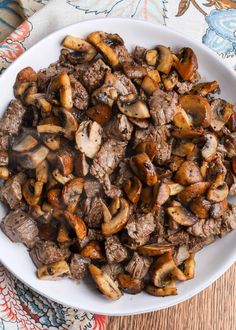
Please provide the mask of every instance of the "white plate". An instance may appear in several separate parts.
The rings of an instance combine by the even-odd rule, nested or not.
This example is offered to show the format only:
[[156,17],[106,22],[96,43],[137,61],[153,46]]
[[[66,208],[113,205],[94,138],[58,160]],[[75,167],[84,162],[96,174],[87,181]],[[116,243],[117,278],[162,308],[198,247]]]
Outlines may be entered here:
[[[100,314],[115,315],[124,315],[148,312],[169,307],[179,303],[193,296],[208,286],[225,272],[233,263],[236,259],[236,232],[230,234],[199,252],[196,257],[197,273],[195,279],[178,284],[178,295],[162,298],[153,297],[145,293],[133,296],[126,294],[118,301],[111,302],[97,292],[94,285],[90,286],[89,280],[84,281],[79,285],[71,280],[64,279],[60,281],[40,281],[36,278],[35,270],[27,251],[22,245],[13,243],[0,231],[1,246],[0,251],[0,260],[6,267],[22,281],[41,294],[53,300],[66,305]],[[84,37],[89,33],[96,30],[103,30],[108,32],[119,33],[124,39],[126,44],[130,47],[137,45],[151,47],[160,44],[171,46],[175,50],[185,46],[192,47],[196,53],[198,60],[200,73],[204,79],[218,81],[223,91],[222,95],[231,102],[235,102],[235,90],[236,78],[232,69],[228,67],[212,52],[204,46],[186,38],[165,27],[140,21],[116,18],[87,21],[72,25],[50,35],[31,48],[12,64],[0,78],[0,90],[2,91],[0,101],[0,114],[2,114],[13,95],[12,88],[17,72],[26,66],[31,66],[36,70],[47,66],[58,59],[60,48],[60,43],[67,34]],[[0,217],[4,216],[4,210],[1,206]]]

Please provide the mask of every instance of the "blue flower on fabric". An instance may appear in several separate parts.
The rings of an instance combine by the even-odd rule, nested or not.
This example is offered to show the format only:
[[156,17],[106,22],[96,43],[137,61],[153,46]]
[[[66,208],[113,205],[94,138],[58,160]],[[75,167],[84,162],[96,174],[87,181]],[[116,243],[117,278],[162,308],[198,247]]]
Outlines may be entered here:
[[210,14],[205,17],[207,23],[209,27],[204,35],[202,40],[204,44],[211,48],[216,52],[221,55],[234,55],[236,52],[236,9],[222,9],[220,10],[213,10]]

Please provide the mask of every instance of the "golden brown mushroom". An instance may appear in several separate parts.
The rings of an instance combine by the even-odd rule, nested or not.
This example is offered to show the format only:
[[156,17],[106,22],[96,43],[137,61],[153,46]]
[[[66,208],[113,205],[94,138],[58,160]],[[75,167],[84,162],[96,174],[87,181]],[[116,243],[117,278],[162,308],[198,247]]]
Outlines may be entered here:
[[137,204],[139,200],[142,188],[142,184],[138,177],[135,176],[127,180],[124,184],[124,190],[127,195],[127,196],[132,203]]
[[112,110],[110,106],[106,104],[102,103],[97,103],[92,107],[87,110],[86,113],[88,116],[90,118],[95,121],[101,125],[105,125],[109,120],[110,119],[112,114]]
[[187,185],[203,181],[202,178],[202,176],[200,170],[198,166],[195,162],[191,161],[184,161],[180,166],[174,178],[176,182],[177,182],[182,185]]
[[125,102],[123,102],[121,98],[118,98],[117,104],[120,111],[129,117],[132,117],[140,119],[150,118],[150,115],[149,110],[146,104],[142,101],[138,100],[131,103]]
[[178,198],[180,202],[184,204],[188,204],[191,200],[205,194],[210,185],[210,183],[208,182],[197,182],[186,187],[178,194]]
[[52,175],[55,180],[59,183],[63,185],[64,185],[71,180],[74,179],[74,175],[72,174],[66,175],[68,176],[63,175],[59,170],[60,169],[56,169],[52,171]]
[[62,199],[62,193],[61,189],[52,189],[48,191],[47,196],[48,202],[54,207],[60,209],[64,209],[65,207],[65,206]]
[[145,256],[159,256],[167,252],[173,252],[173,245],[166,243],[158,244],[160,243],[154,243],[152,244],[144,245],[138,248],[138,253]]
[[135,149],[135,152],[139,154],[140,153],[146,153],[152,162],[155,157],[157,153],[158,149],[157,148],[157,144],[154,142],[142,142],[138,144]]
[[213,184],[210,188],[207,193],[207,198],[209,201],[216,202],[216,203],[221,202],[226,199],[227,199],[229,193],[229,189],[227,183],[225,182],[218,186],[216,186]]
[[62,175],[67,176],[69,175],[73,172],[73,168],[74,164],[73,165],[74,160],[73,157],[72,152],[66,149],[62,149],[58,151],[56,155],[57,159],[57,167],[62,174]]
[[212,113],[211,126],[213,130],[217,132],[221,130],[228,121],[230,118],[233,112],[233,105],[229,103],[224,100],[220,99],[215,99],[211,104]]
[[65,39],[63,41],[63,46],[70,49],[75,51],[75,52],[72,57],[76,59],[76,63],[82,63],[91,61],[96,55],[97,53],[96,49],[89,43],[86,41],[82,39],[76,37],[70,36],[72,35],[67,35]]
[[177,72],[173,70],[174,71],[172,71],[168,74],[163,74],[161,78],[162,80],[162,82],[166,90],[169,91],[173,90],[173,89],[176,85],[178,81],[178,76]]
[[159,54],[158,56],[158,51],[155,49],[151,49],[153,50],[147,50],[145,55],[145,59],[148,65],[152,66],[156,66],[158,60]]
[[38,143],[37,139],[30,135],[26,135],[18,142],[13,144],[12,149],[14,151],[19,152],[23,152],[28,151],[32,149],[38,145]]
[[129,162],[129,163],[134,173],[145,183],[149,186],[152,186],[156,184],[157,180],[157,175],[155,171],[155,169],[150,159],[146,153],[141,153],[137,155],[132,157],[131,158]]
[[0,166],[0,179],[4,180],[4,181],[9,179],[10,173],[9,169],[5,166]]
[[37,181],[34,180],[36,179],[28,179],[24,184],[22,188],[22,192],[24,197],[26,201],[29,205],[34,205],[38,204],[41,197],[43,186],[43,182]]
[[197,221],[197,218],[190,212],[186,209],[180,204],[181,205],[177,205],[173,206],[167,208],[167,212],[173,221],[174,221],[183,226],[187,226],[186,227],[194,225]]
[[192,119],[183,108],[179,106],[178,108],[177,106],[177,112],[174,116],[173,121],[176,127],[183,129],[187,129],[192,127],[193,122]]
[[119,273],[121,274],[118,274],[117,278],[119,285],[120,288],[125,292],[131,294],[137,294],[141,292],[143,290],[144,286],[144,281],[141,279],[133,278],[129,275],[124,273]]
[[21,97],[32,84],[33,83],[37,82],[37,75],[35,71],[30,67],[27,67],[18,72],[15,83],[13,88],[14,90],[14,94],[16,98]]
[[152,267],[151,272],[151,278],[154,285],[158,287],[162,287],[164,282],[166,278],[172,271],[172,270],[176,268],[173,258],[170,252],[166,252],[157,258]]
[[86,157],[84,153],[77,153],[74,158],[74,169],[75,173],[78,177],[82,177],[86,176],[89,172],[89,165],[86,160]]
[[36,170],[36,177],[37,181],[44,183],[47,183],[48,182],[49,170],[49,166],[47,160],[45,160],[37,166],[35,172]]
[[223,200],[217,203],[215,203],[211,206],[210,211],[210,216],[215,219],[217,219],[222,216],[223,216],[226,211],[227,211],[228,207],[228,202],[226,198],[225,200]]
[[76,132],[78,128],[78,123],[76,119],[73,114],[69,111],[64,109],[62,109],[60,113],[62,115],[64,124],[63,126],[64,130],[64,135],[67,139],[72,140],[73,140]]
[[[53,104],[57,105],[61,105],[64,108],[69,110],[73,107],[72,92],[71,84],[70,83],[70,79],[67,73],[61,73],[59,74],[53,78],[49,84],[47,91],[47,97],[49,101]],[[59,101],[55,98],[58,92],[60,96],[60,100]]]
[[115,282],[111,279],[108,274],[92,264],[91,263],[88,267],[90,273],[93,279],[97,285],[99,290],[106,296],[111,300],[117,300],[121,298],[122,294]]
[[100,261],[104,261],[104,255],[102,252],[101,246],[99,242],[97,241],[90,241],[83,247],[80,253],[83,256],[91,259],[92,260]]
[[48,154],[49,150],[46,147],[42,146],[37,147],[37,148],[30,151],[25,152],[21,153],[17,153],[17,161],[19,165],[23,168],[28,169],[34,169],[41,163],[45,160]]
[[207,200],[203,198],[205,197],[199,197],[195,199],[190,203],[190,209],[193,214],[197,217],[201,219],[207,219],[209,216],[209,212],[211,208],[211,203]]
[[153,79],[153,78],[149,76],[151,75],[146,75],[143,80],[141,84],[141,87],[146,94],[150,96],[151,95],[158,89],[159,89],[159,83]]
[[73,229],[74,229],[77,236],[79,240],[79,241],[83,241],[87,235],[87,227],[84,221],[79,217],[75,215],[68,211],[65,211],[64,213],[66,218]]
[[43,142],[50,150],[54,151],[58,150],[61,146],[61,137],[56,135],[48,134],[50,135],[46,135],[42,137]]
[[173,57],[171,52],[170,49],[162,45],[159,45],[155,47],[158,53],[158,57],[157,70],[165,74],[168,74],[170,71],[172,67],[173,63]]
[[190,93],[193,94],[204,96],[205,96],[211,93],[215,93],[215,92],[219,91],[219,84],[215,81],[211,81],[213,82],[208,82],[200,83],[196,84],[191,90]]
[[66,205],[72,205],[76,206],[76,205],[78,202],[81,194],[83,190],[84,183],[84,179],[82,178],[75,178],[65,184],[62,190],[62,196],[63,200]]
[[163,284],[164,286],[160,288],[153,285],[149,284],[145,287],[145,291],[151,295],[159,297],[161,297],[173,295],[177,295],[177,291],[176,284],[175,280],[170,280],[172,281],[164,281]]
[[201,151],[201,154],[204,160],[208,162],[212,161],[216,156],[217,149],[218,143],[217,137],[212,133],[207,133],[204,136],[204,140],[205,138],[206,142],[203,147]]
[[180,50],[177,55],[178,60],[177,61],[176,60],[174,65],[177,71],[183,80],[191,80],[196,72],[198,65],[196,56],[191,48],[185,47]]
[[70,272],[70,268],[67,262],[65,261],[60,261],[47,265],[45,265],[37,269],[37,275],[39,279],[44,280],[53,280],[56,278],[68,277],[71,275]]

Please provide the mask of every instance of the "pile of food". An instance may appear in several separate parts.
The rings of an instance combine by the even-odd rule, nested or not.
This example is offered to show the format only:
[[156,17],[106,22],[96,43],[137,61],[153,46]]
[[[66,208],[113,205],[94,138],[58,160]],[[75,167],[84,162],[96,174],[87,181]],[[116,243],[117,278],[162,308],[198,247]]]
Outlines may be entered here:
[[236,207],[227,202],[227,196],[236,194],[236,116],[232,104],[218,97],[219,87],[218,82],[200,82],[197,60],[193,50],[186,47],[175,53],[168,47],[161,45],[148,49],[138,46],[129,54],[120,35],[103,32],[93,32],[84,40],[71,36],[65,37],[59,60],[37,73],[29,66],[18,72],[14,87],[15,99],[11,101],[0,122],[0,177],[3,181],[0,191],[0,200],[11,209],[1,223],[2,230],[12,241],[25,244],[36,267],[38,279],[50,279],[68,277],[81,280],[88,270],[100,291],[112,300],[119,299],[124,291],[135,295],[143,290],[154,296],[177,295],[176,281],[184,281],[193,278],[195,274],[194,253],[236,228]]

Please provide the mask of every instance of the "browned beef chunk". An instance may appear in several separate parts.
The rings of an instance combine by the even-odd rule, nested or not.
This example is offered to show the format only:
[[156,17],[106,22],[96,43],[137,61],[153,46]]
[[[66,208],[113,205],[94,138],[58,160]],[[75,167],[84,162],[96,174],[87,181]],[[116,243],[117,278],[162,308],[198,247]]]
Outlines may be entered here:
[[121,65],[125,64],[129,65],[133,64],[133,59],[129,53],[126,47],[124,46],[126,45],[117,45],[114,49],[116,54],[117,54],[119,61]]
[[12,211],[6,216],[5,216],[1,223],[1,228],[6,235],[14,242],[22,243],[26,245],[28,248],[33,247],[36,241],[37,241],[38,231],[37,225],[35,220],[28,214],[21,210],[14,210],[16,211]]
[[235,229],[236,229],[236,206],[232,205],[229,205],[229,209],[225,212],[223,216],[218,219],[202,219],[200,220],[195,224],[191,227],[188,228],[188,232],[194,236],[199,237],[205,238],[210,236],[213,235],[222,235]]
[[155,233],[157,236],[158,237],[163,237],[165,232],[164,223],[164,209],[161,207],[159,207],[153,215],[154,215],[154,219],[156,227],[155,229]]
[[62,247],[64,248],[59,248],[54,242],[50,241],[40,241],[35,244],[35,245],[30,251],[30,255],[32,259],[32,260],[37,268],[43,265],[48,265],[48,264],[64,260],[68,258],[70,256],[70,252],[68,248]]
[[15,209],[19,207],[21,203],[22,197],[22,191],[21,187],[23,183],[24,183],[26,179],[26,175],[22,173],[19,173],[8,180],[7,180],[3,186],[1,186],[0,193],[0,200],[8,205],[11,209]]
[[73,278],[77,280],[81,280],[84,276],[88,266],[90,263],[90,259],[82,256],[78,254],[74,254],[71,259],[70,264],[69,263],[71,273]]
[[116,81],[115,87],[118,91],[120,95],[124,96],[130,94],[137,94],[137,90],[136,88],[130,79],[125,75],[121,72],[120,71],[116,71],[115,73],[114,71],[114,75],[117,79],[117,83]]
[[88,92],[92,92],[103,84],[104,78],[107,71],[110,71],[110,67],[106,65],[102,59],[98,59],[91,63],[80,64],[76,66],[76,73],[75,75],[77,79],[81,82],[88,91]]
[[0,135],[8,134],[9,135],[15,134],[19,133],[20,128],[22,124],[23,118],[26,110],[22,104],[19,100],[12,100],[8,106],[2,117],[0,121]]
[[177,265],[179,265],[183,263],[187,258],[188,260],[189,255],[189,251],[187,246],[185,245],[181,245],[183,246],[179,246],[175,249],[174,256],[174,260]]
[[143,47],[139,46],[136,46],[132,54],[133,58],[134,59],[136,63],[141,64],[143,64],[144,60],[144,57],[147,49]]
[[113,118],[104,129],[105,136],[109,138],[115,139],[123,141],[129,141],[131,137],[133,129],[133,126],[125,115],[121,114],[119,114],[113,117]]
[[138,247],[143,245],[149,242],[150,240],[150,235],[143,236],[139,238],[135,239],[131,238],[128,233],[127,231],[123,231],[120,238],[122,243],[123,244],[127,246],[132,250],[136,250]]
[[172,142],[169,138],[169,133],[168,128],[164,125],[161,126],[157,128],[151,125],[146,129],[136,129],[135,133],[134,144],[135,146],[140,143],[143,142],[155,142],[157,145],[157,153],[155,157],[156,162],[161,165],[162,164],[166,162],[170,159],[172,146]]
[[181,230],[176,233],[169,235],[167,239],[169,242],[175,245],[183,245],[188,244],[189,238],[189,234],[185,231]]
[[99,181],[98,181],[94,179],[86,179],[84,183],[84,189],[85,193],[88,198],[92,198],[100,195],[101,193],[102,187]]
[[124,260],[127,258],[127,250],[121,243],[118,237],[116,236],[109,236],[111,237],[107,237],[105,243],[105,251],[107,260],[109,264],[122,262]]
[[123,272],[124,271],[122,266],[120,265],[122,264],[107,264],[101,267],[102,271],[103,271],[111,278],[115,281],[117,278],[118,274]]
[[116,187],[112,186],[110,180],[110,176],[119,163],[123,158],[125,153],[126,143],[112,139],[110,139],[103,144],[100,150],[97,154],[93,161],[93,163],[90,169],[91,174],[95,176],[102,184],[107,195],[113,191],[115,195],[119,193]]
[[81,242],[80,243],[80,247],[83,248],[88,242],[93,241],[103,241],[105,239],[101,231],[97,229],[93,229],[89,228],[88,231],[86,238]]
[[148,271],[151,264],[151,259],[146,257],[141,256],[136,252],[134,252],[132,257],[128,264],[126,265],[125,269],[129,274],[130,272],[131,277],[135,278],[140,279],[144,278]]
[[167,93],[159,89],[157,89],[150,98],[149,103],[150,109],[150,113],[154,122],[154,125],[157,126],[163,125],[168,123],[171,122],[175,113],[176,106],[178,99],[178,97],[176,93]]
[[85,217],[84,219],[88,226],[92,228],[100,228],[101,224],[103,220],[103,215],[102,200],[99,198],[96,197],[92,199],[90,207],[86,211]]
[[70,75],[70,79],[72,91],[73,104],[74,106],[75,107],[80,110],[84,110],[88,108],[89,100],[89,96],[86,90],[80,82],[79,80],[75,79],[74,75]]
[[199,237],[195,237],[190,235],[189,238],[188,247],[190,252],[195,253],[199,251],[205,246],[210,244],[214,242],[215,240],[213,235],[211,235],[205,238]]
[[114,182],[115,185],[119,187],[122,187],[125,181],[133,177],[133,173],[131,171],[129,166],[128,165],[126,160],[124,160],[120,162],[119,167],[118,173]]
[[186,81],[182,82],[178,81],[176,85],[176,89],[179,95],[180,94],[185,94],[187,93],[192,89],[193,85],[190,81]]
[[126,226],[127,231],[129,236],[135,240],[139,240],[151,234],[155,229],[155,225],[154,218],[152,213],[146,213],[148,214],[142,213],[135,213],[133,214],[132,214]]
[[0,148],[0,166],[7,166],[8,164],[9,159],[8,154],[6,150],[1,150]]
[[[7,151],[9,147],[9,135],[4,135],[2,136],[0,136],[0,150],[4,150]],[[1,131],[0,134],[1,135]]]

